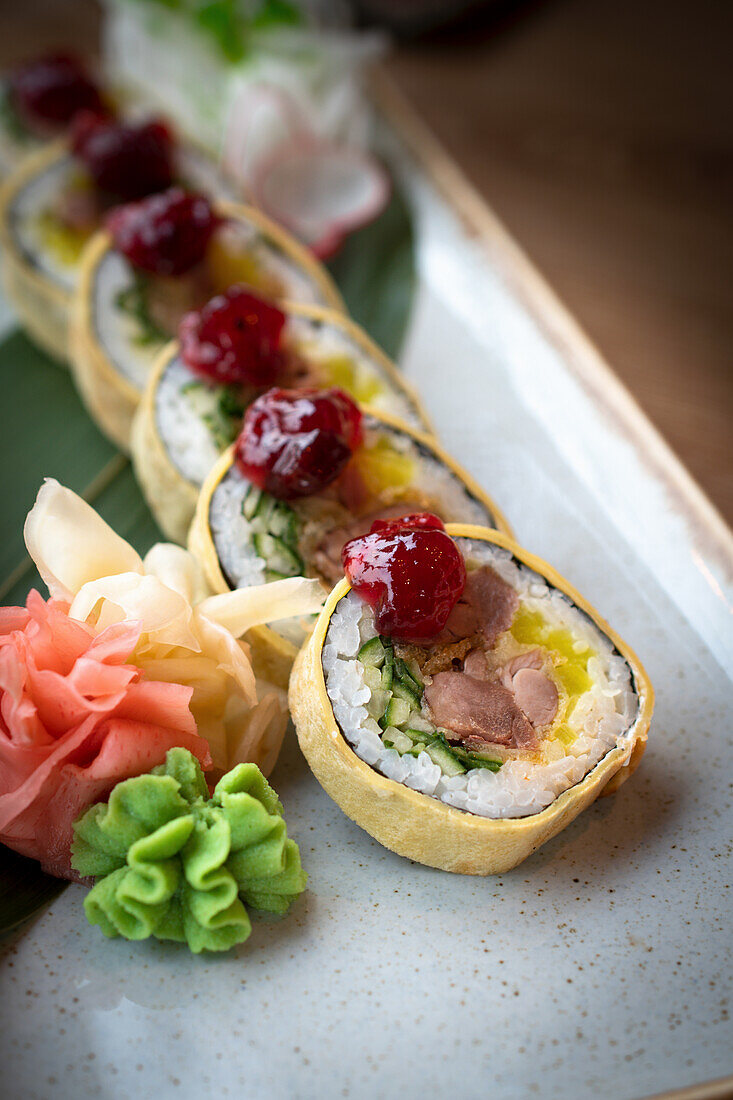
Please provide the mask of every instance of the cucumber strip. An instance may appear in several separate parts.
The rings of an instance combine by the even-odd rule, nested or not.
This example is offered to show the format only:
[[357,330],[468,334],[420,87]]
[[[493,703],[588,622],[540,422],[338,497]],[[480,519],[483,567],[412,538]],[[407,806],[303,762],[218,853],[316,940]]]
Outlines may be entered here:
[[[377,668],[381,668],[384,663],[386,655],[384,647],[380,638],[376,636],[363,643],[357,655],[357,659],[366,666]],[[384,683],[380,685],[384,688]]]
[[483,756],[479,754],[471,752],[459,745],[448,744],[445,734],[441,731],[438,731],[437,738],[444,747],[453,754],[455,758],[465,765],[466,770],[470,770],[473,768],[483,768],[496,773],[502,766],[502,761]]
[[464,766],[440,740],[436,740],[426,745],[425,750],[432,760],[440,767],[442,772],[449,777],[464,774],[467,770]]
[[377,690],[372,690],[370,698],[366,704],[367,713],[374,719],[378,720],[382,718],[390,701],[391,697],[389,692],[379,689]]
[[404,683],[419,697],[422,693],[425,685],[414,676],[406,663],[402,658],[395,657],[395,672]]
[[276,507],[271,514],[269,526],[270,533],[277,537],[283,539],[289,530],[292,512],[289,516],[290,509],[285,510],[284,508]]
[[397,727],[402,725],[409,719],[410,708],[406,702],[393,696],[390,700],[383,716],[380,720],[380,724],[384,730],[389,726],[393,726]]
[[250,485],[243,500],[242,507],[242,512],[245,518],[249,520],[255,515],[261,499],[263,495],[262,491],[253,485]]
[[432,739],[431,734],[409,727],[404,730],[405,735],[409,737],[414,744],[424,743],[425,744],[429,743]]
[[256,509],[250,522],[254,531],[270,534],[270,519],[277,505],[275,499],[271,497],[266,493],[262,493]]
[[266,569],[264,574],[266,584],[277,580],[288,579],[293,576],[291,574],[287,574],[275,571],[276,570]]
[[411,741],[405,735],[401,730],[390,730],[389,738],[385,738],[385,745],[389,739],[390,745],[387,747],[393,747],[402,755],[410,751],[413,746]]
[[365,683],[369,688],[371,692],[381,691],[381,675],[379,669],[372,666],[367,665],[364,666],[363,677]]
[[421,703],[420,698],[404,680],[400,679],[396,677],[393,679],[392,688],[393,695],[397,698],[405,701],[411,709],[419,710]]

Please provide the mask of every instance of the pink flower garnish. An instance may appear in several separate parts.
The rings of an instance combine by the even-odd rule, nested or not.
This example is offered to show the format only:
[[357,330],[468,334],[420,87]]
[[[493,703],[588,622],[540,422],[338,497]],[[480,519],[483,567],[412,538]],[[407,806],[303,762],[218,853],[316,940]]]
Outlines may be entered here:
[[73,821],[87,806],[106,797],[117,782],[145,772],[164,762],[167,749],[178,745],[189,749],[206,768],[211,764],[208,742],[199,735],[190,706],[192,687],[145,679],[139,668],[127,663],[141,634],[140,622],[116,623],[100,631],[67,615],[69,605],[57,599],[46,602],[33,590],[25,607],[0,607],[0,841],[20,853],[40,860],[45,871],[61,877],[73,877],[69,861]]

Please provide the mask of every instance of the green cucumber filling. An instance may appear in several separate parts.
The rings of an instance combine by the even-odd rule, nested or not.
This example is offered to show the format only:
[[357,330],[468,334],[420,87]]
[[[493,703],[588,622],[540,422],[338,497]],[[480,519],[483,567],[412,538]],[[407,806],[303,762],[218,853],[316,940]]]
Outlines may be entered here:
[[245,410],[244,405],[236,388],[224,385],[212,386],[202,381],[192,381],[183,386],[182,391],[196,416],[202,420],[206,426],[219,450],[224,450],[235,440],[240,430]]
[[132,283],[118,293],[115,299],[115,305],[134,322],[137,329],[134,342],[137,346],[146,347],[165,342],[169,337],[154,320],[150,312],[148,304],[149,282],[148,277],[135,270]]
[[252,541],[257,554],[265,563],[265,580],[269,581],[303,575],[305,567],[304,562],[298,551],[298,541],[300,533],[300,521],[291,507],[251,485],[242,502],[242,511],[250,526],[252,533]]

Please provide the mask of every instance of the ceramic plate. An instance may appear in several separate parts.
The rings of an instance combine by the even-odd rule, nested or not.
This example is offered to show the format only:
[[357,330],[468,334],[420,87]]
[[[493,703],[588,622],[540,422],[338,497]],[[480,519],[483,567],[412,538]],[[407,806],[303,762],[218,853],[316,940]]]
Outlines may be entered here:
[[[731,695],[730,538],[720,519],[484,206],[424,136],[392,105],[383,141],[414,207],[419,281],[401,365],[422,394],[446,447],[484,484],[508,515],[522,543],[558,566],[640,654],[656,686],[658,700],[647,753],[639,771],[615,797],[602,800],[514,872],[494,879],[460,878],[412,864],[381,849],[320,791],[291,737],[273,776],[310,877],[308,891],[283,921],[256,917],[250,942],[225,957],[193,957],[177,946],[106,940],[83,920],[81,887],[72,887],[8,945],[0,974],[3,1073],[15,1096],[352,1098],[444,1096],[641,1098],[721,1077],[733,1071],[733,1032],[730,1021],[730,761],[733,708]],[[731,1082],[684,1095],[727,1096]]]

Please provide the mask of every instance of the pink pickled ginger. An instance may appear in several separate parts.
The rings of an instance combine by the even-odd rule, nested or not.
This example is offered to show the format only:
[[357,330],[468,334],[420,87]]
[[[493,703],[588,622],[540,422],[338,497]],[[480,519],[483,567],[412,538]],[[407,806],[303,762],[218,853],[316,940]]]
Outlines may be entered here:
[[140,625],[132,622],[113,625],[97,634],[92,627],[68,617],[68,605],[58,601],[44,601],[37,591],[29,593],[26,608],[0,607],[0,843],[40,861],[45,871],[60,877],[74,878],[69,859],[73,820],[90,805],[106,798],[118,781],[144,773],[164,761],[167,750],[176,746],[188,748],[206,768],[210,763],[208,743],[198,733],[189,705],[193,688],[176,684],[145,680],[139,668],[127,663],[140,634]]

